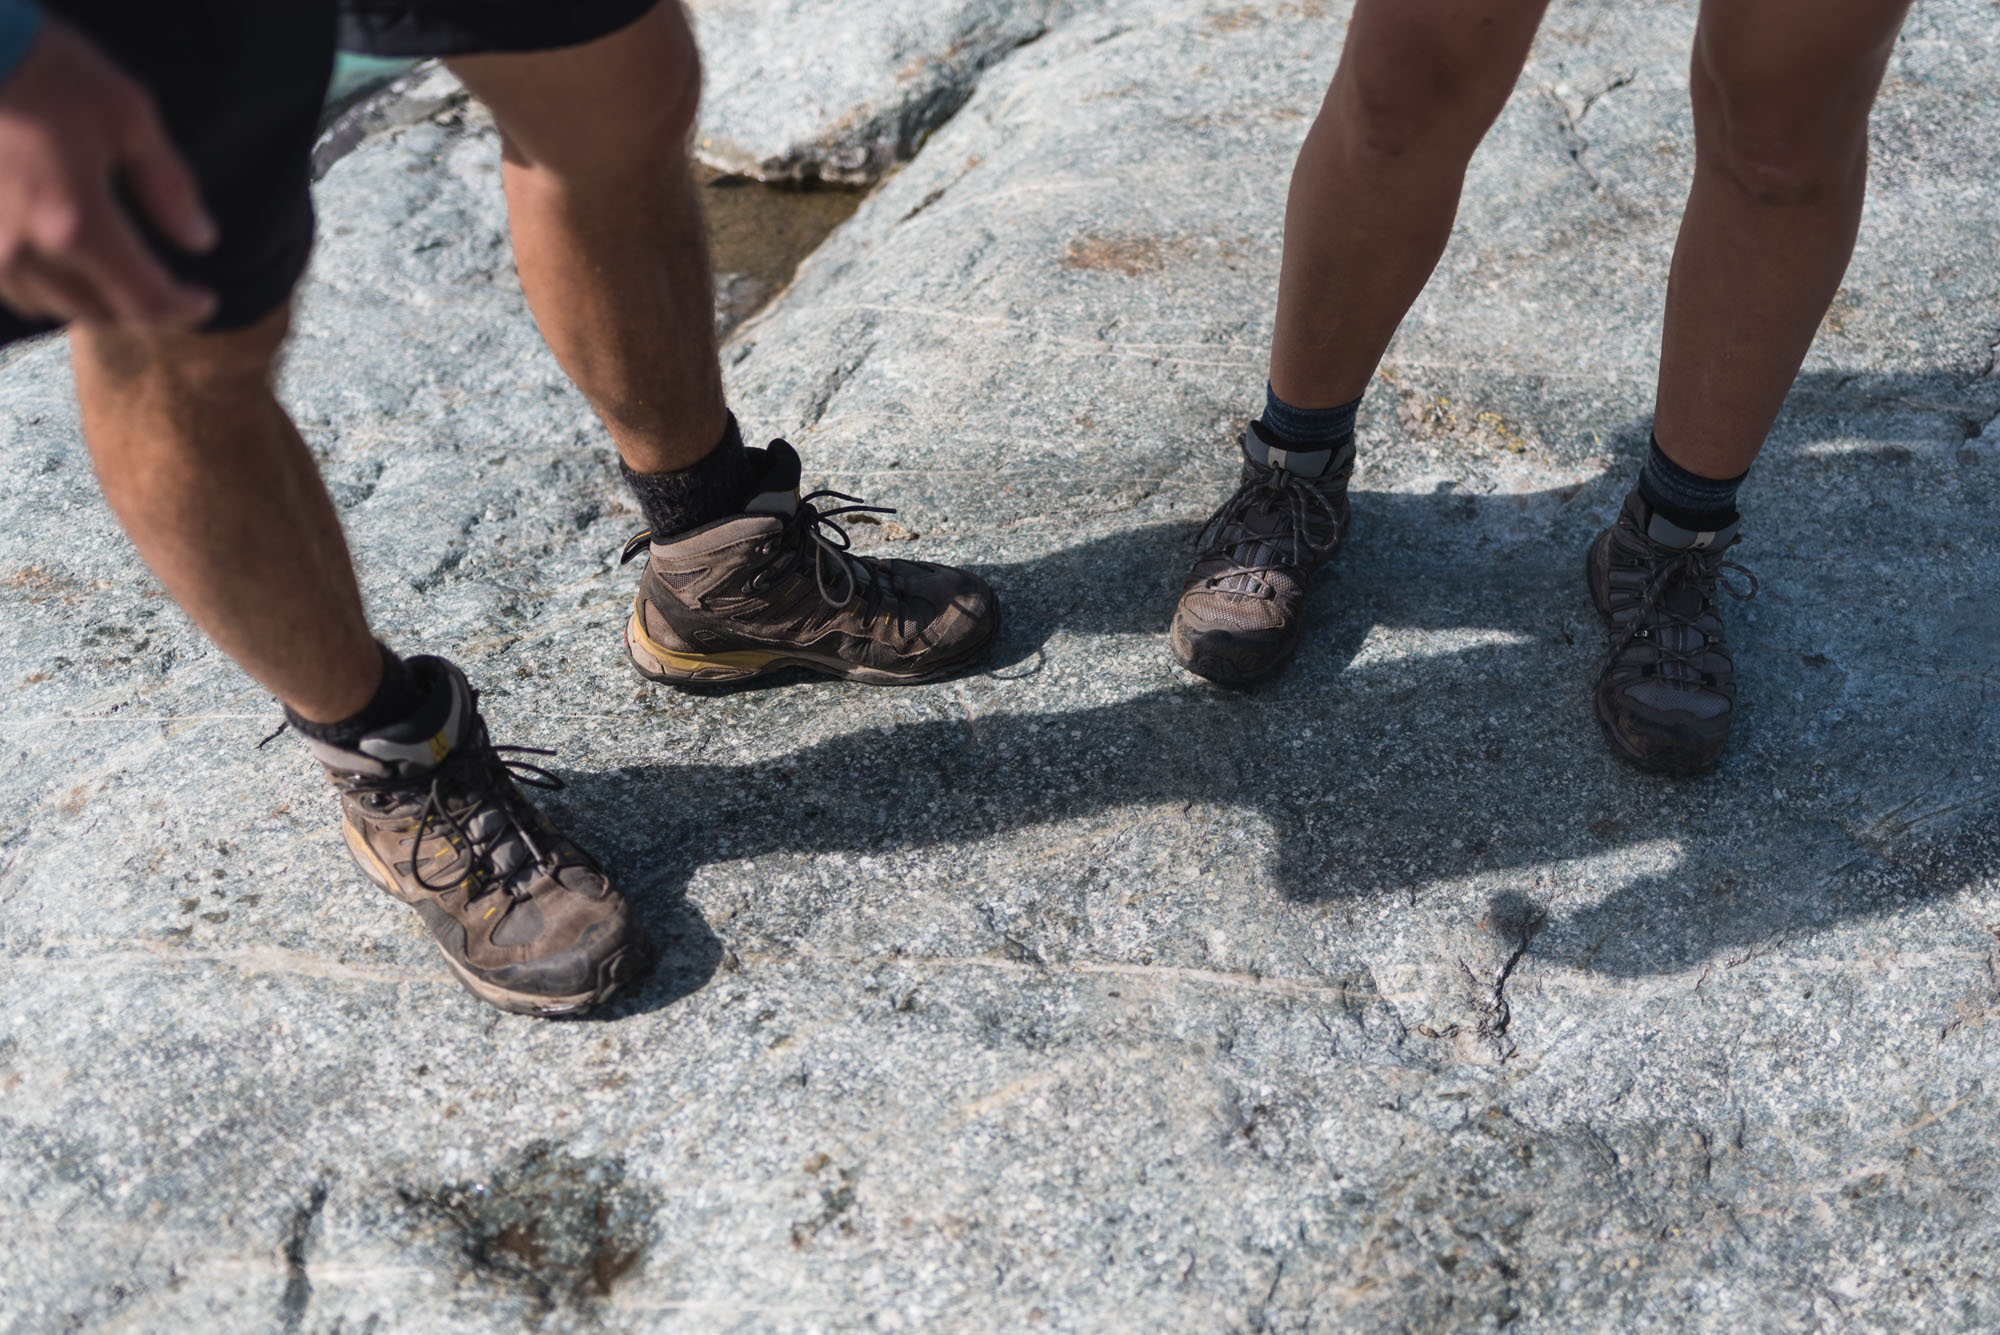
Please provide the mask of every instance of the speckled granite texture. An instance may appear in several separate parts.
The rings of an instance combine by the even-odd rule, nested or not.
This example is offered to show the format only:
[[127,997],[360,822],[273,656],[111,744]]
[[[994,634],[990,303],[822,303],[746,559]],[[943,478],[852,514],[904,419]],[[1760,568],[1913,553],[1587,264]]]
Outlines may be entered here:
[[[1311,597],[1313,624],[1294,670],[1252,694],[1223,694],[1171,668],[1163,635],[1195,527],[1231,486],[1233,433],[1259,402],[1287,169],[1338,51],[1346,9],[1314,0],[1123,0],[1051,17],[1040,4],[978,6],[1000,31],[1046,30],[984,61],[976,90],[724,351],[744,427],[798,442],[811,479],[903,508],[862,547],[975,564],[1001,588],[1011,620],[993,662],[964,680],[892,692],[806,682],[701,698],[645,685],[621,661],[619,545],[639,526],[602,434],[539,344],[510,272],[491,134],[458,112],[379,131],[325,174],[323,232],[284,388],[339,500],[384,635],[459,658],[482,687],[500,740],[558,748],[560,816],[620,874],[669,957],[598,1022],[500,1017],[454,987],[418,924],[347,865],[328,791],[268,701],[190,631],[131,555],[94,492],[59,345],[12,352],[0,384],[0,1332],[295,1332],[1729,1332],[1992,1331],[1999,1323],[1993,1020],[1999,1015],[2000,383],[1991,374],[2000,313],[2000,30],[1975,0],[1926,0],[1899,46],[1876,124],[1876,185],[1855,267],[1743,500],[1760,597],[1732,611],[1745,718],[1721,771],[1690,784],[1641,777],[1608,758],[1588,706],[1602,636],[1581,587],[1582,548],[1614,511],[1645,444],[1662,279],[1689,167],[1685,3],[1559,3],[1469,185],[1454,245],[1365,403],[1353,542]],[[756,53],[714,49],[715,106]],[[818,4],[823,31],[894,7]]]

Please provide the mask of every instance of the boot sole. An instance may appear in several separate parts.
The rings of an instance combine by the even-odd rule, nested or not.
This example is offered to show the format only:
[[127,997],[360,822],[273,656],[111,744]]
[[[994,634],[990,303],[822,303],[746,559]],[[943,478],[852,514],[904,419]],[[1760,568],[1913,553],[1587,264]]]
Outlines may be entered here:
[[598,983],[588,991],[565,997],[552,997],[510,991],[479,978],[441,947],[440,953],[462,986],[482,1001],[510,1013],[548,1017],[572,1016],[584,1013],[607,1000],[621,987],[644,972],[649,956],[643,945],[633,943],[605,958],[597,967]]
[[[1694,777],[1709,771],[1719,762],[1727,739],[1708,748],[1682,750],[1663,755],[1639,750],[1619,731],[1601,693],[1593,692],[1594,711],[1608,745],[1619,758],[1647,772],[1680,778]],[[1608,531],[1595,539],[1586,552],[1586,582],[1592,602],[1608,630],[1613,624],[1607,588],[1599,582],[1597,552],[1608,540]]]
[[792,669],[801,669],[842,680],[875,685],[909,685],[932,681],[960,672],[984,654],[998,634],[1001,622],[998,607],[985,635],[954,658],[913,672],[901,673],[858,666],[831,657],[776,650],[738,650],[696,655],[659,646],[646,632],[637,600],[623,632],[628,659],[641,676],[655,682],[681,687],[701,687],[736,684]]
[[[588,991],[562,996],[517,992],[480,978],[433,939],[455,979],[468,991],[486,1003],[510,1013],[546,1017],[578,1015],[602,1003],[626,983],[643,973],[650,960],[650,953],[635,931],[635,939],[597,964],[597,982]],[[343,821],[343,835],[358,866],[371,881],[400,903],[410,904],[380,860],[351,825]]]
[[1708,772],[1719,762],[1727,741],[1702,751],[1678,751],[1663,755],[1642,751],[1632,745],[1620,734],[1601,697],[1595,700],[1595,713],[1607,742],[1618,757],[1647,772],[1678,778],[1692,778]]

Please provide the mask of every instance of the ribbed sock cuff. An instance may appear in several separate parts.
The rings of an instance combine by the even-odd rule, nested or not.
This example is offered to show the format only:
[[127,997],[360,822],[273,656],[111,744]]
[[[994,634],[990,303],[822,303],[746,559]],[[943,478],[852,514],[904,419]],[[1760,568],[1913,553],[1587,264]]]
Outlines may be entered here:
[[368,734],[381,730],[414,714],[425,703],[425,689],[407,663],[387,647],[378,643],[382,658],[382,677],[374,695],[363,709],[348,718],[330,723],[319,723],[306,719],[286,705],[285,716],[291,727],[304,736],[337,747],[352,749]]
[[757,479],[735,418],[731,413],[721,441],[705,458],[687,469],[649,475],[633,471],[621,461],[621,473],[637,499],[655,540],[663,540],[740,511],[754,493]]
[[1655,436],[1638,479],[1638,491],[1649,506],[1675,524],[1694,530],[1720,529],[1737,519],[1736,496],[1748,473],[1727,479],[1712,479],[1689,472],[1666,455]]
[[1340,443],[1353,434],[1360,399],[1328,409],[1303,409],[1284,403],[1267,382],[1267,398],[1264,413],[1258,424],[1261,434],[1279,445],[1321,447]]

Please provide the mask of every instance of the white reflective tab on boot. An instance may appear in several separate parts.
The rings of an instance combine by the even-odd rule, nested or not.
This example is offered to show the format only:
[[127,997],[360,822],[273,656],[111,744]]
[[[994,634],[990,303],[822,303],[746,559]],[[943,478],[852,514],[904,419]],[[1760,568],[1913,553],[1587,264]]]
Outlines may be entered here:
[[[1306,479],[1318,479],[1337,463],[1335,449],[1331,447],[1310,451],[1285,448],[1263,437],[1254,421],[1247,426],[1241,444],[1244,452],[1254,463]],[[1351,440],[1340,453],[1351,457],[1353,446]]]

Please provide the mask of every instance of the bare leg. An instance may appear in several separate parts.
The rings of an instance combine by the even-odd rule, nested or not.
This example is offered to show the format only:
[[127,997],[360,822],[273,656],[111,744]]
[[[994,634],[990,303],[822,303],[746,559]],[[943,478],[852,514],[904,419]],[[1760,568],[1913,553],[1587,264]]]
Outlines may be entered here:
[[311,456],[271,390],[272,366],[288,325],[282,309],[249,329],[213,335],[95,324],[72,325],[72,348],[86,437],[105,496],[146,563],[200,628],[259,682],[309,721],[332,722],[352,716],[366,706],[379,683],[383,663],[364,616],[342,531]]
[[1702,9],[1691,78],[1698,159],[1668,284],[1655,428],[1662,448],[1681,468],[1711,478],[1736,477],[1749,469],[1785,398],[1850,259],[1863,203],[1867,160],[1867,119],[1909,0],[1707,0]]
[[[1393,333],[1433,271],[1447,241],[1468,161],[1513,88],[1547,0],[1357,0],[1338,69],[1292,175],[1270,371],[1271,388],[1286,407],[1311,410],[1343,408],[1361,397]],[[1169,648],[1182,667],[1227,686],[1248,686],[1281,672],[1300,642],[1306,582],[1343,541],[1349,514],[1347,491],[1352,461],[1351,410],[1320,419],[1327,436],[1264,453],[1270,438],[1254,428],[1241,441],[1244,462],[1239,489],[1203,530],[1202,549],[1186,581],[1169,630]]]
[[699,64],[694,42],[678,3],[661,3],[643,19],[597,42],[546,52],[465,57],[450,62],[453,72],[492,110],[503,134],[504,174],[516,262],[530,307],[557,359],[604,420],[626,464],[639,473],[659,473],[688,468],[708,454],[722,437],[727,419],[714,338],[714,295],[705,232],[690,173],[689,144],[699,92]]
[[1424,286],[1448,242],[1467,163],[1514,87],[1547,0],[1358,0],[1335,78],[1298,160],[1290,191],[1271,371],[1272,385],[1282,400],[1300,408],[1328,408],[1361,396],[1394,331]]

